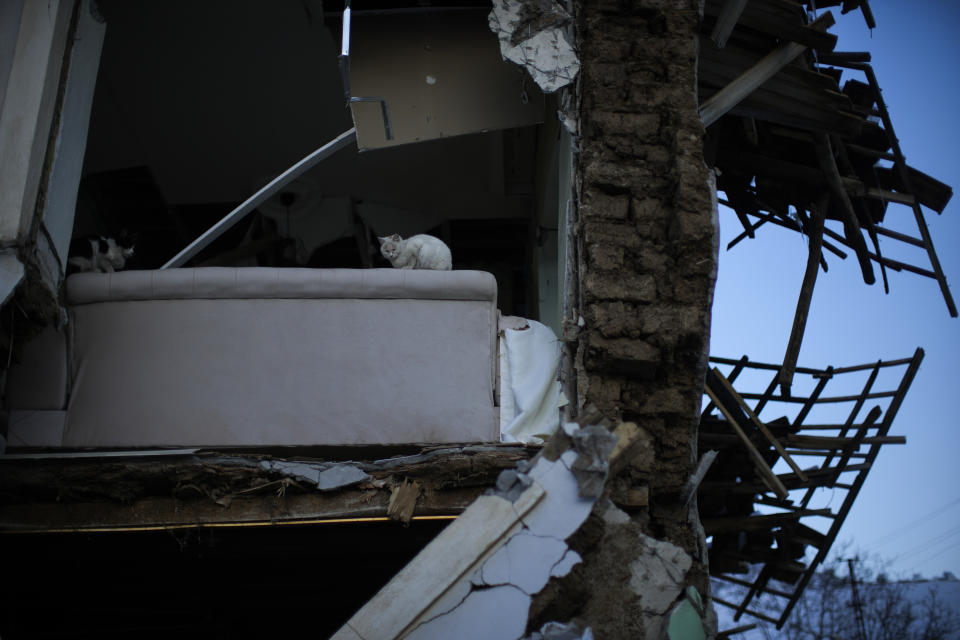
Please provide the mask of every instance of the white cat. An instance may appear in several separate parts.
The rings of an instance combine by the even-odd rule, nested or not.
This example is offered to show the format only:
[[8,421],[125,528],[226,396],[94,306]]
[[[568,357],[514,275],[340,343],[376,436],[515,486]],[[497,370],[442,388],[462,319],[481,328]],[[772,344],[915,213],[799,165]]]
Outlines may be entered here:
[[378,237],[381,247],[381,253],[395,268],[408,269],[452,270],[452,259],[450,250],[443,241],[430,235],[420,234],[404,239],[397,233],[387,237]]

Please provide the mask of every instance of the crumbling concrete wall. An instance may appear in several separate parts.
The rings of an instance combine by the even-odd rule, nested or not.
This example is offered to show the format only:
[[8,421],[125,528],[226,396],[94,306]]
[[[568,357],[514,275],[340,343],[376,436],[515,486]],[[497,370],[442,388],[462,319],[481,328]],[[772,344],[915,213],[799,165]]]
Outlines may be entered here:
[[580,206],[572,227],[579,284],[576,317],[568,319],[568,355],[574,361],[577,407],[595,406],[608,419],[634,421],[645,435],[630,462],[608,485],[609,501],[600,500],[592,518],[570,542],[585,561],[535,601],[531,623],[580,617],[600,637],[660,638],[665,632],[664,610],[680,600],[686,585],[706,593],[705,557],[695,502],[684,487],[695,468],[695,438],[708,350],[710,310],[716,271],[717,242],[715,192],[711,175],[703,159],[703,128],[697,110],[696,68],[699,7],[697,0],[639,0],[632,2],[584,0],[576,6],[577,42],[581,65],[578,93],[580,102],[579,176]]

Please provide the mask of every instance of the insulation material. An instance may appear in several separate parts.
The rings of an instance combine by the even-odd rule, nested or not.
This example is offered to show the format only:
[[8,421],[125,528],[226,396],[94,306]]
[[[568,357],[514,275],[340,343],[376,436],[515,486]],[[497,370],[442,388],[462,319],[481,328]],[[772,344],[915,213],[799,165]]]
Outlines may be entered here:
[[498,35],[502,57],[524,67],[539,87],[546,93],[551,93],[571,83],[579,71],[580,62],[567,35],[567,25],[571,19],[568,13],[556,2],[518,2],[514,0],[496,0],[489,16],[490,29]]
[[501,318],[499,347],[501,404],[500,411],[501,439],[505,442],[522,442],[528,444],[540,444],[559,428],[559,408],[565,404],[557,377],[560,354],[560,344],[556,336],[550,328],[536,321],[507,316]]

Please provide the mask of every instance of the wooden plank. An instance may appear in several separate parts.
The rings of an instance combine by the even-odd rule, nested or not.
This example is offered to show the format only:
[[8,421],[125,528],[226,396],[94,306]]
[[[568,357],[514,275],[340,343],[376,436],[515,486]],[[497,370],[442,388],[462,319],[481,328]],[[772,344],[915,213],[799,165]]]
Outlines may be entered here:
[[[913,358],[902,358],[902,359],[882,361],[842,367],[830,367],[829,371],[825,369],[815,369],[807,367],[798,367],[796,372],[810,375],[816,377],[831,376],[860,371],[871,370],[876,367],[888,367],[909,365],[913,362]],[[755,361],[750,361],[749,368],[777,371],[781,365]],[[716,356],[709,356],[709,362],[718,364],[735,365],[740,361],[738,360]]]
[[481,496],[462,515],[435,538],[333,636],[332,640],[347,640],[355,634],[367,640],[390,640],[402,637],[429,608],[457,582],[487,556],[512,531],[522,526],[522,518],[533,509],[545,495],[544,489],[534,482],[514,503],[497,496]]
[[[798,6],[792,3],[774,2],[764,0],[751,3],[738,16],[737,22],[741,25],[781,40],[789,40],[817,50],[832,51],[837,41],[836,35],[815,30],[801,23],[802,14]],[[720,8],[718,0],[711,0],[706,3],[704,14],[717,17],[717,24],[720,25],[723,18],[723,11],[727,11],[727,4]],[[718,48],[724,48],[718,42]]]
[[824,221],[825,214],[831,198],[825,194],[819,200],[812,212],[811,226],[808,231],[809,245],[805,272],[797,302],[794,319],[783,362],[777,377],[777,381],[784,396],[789,396],[799,354],[805,330],[809,309],[818,272],[822,249]]
[[[752,616],[771,623],[778,623],[777,619],[773,618],[766,614],[751,610],[745,610],[746,613]],[[738,605],[729,602],[720,598],[715,595],[711,595],[711,600],[714,602],[732,609],[738,609]]]
[[[834,105],[817,94],[816,99],[809,99],[809,92],[801,91],[797,86],[793,90],[777,91],[772,86],[764,85],[743,98],[729,109],[729,114],[758,119],[765,122],[813,131],[836,130],[843,135],[856,136],[862,127],[862,120],[854,115],[842,110],[843,105]],[[710,67],[709,63],[705,62],[700,65],[700,96],[705,102],[717,95],[726,85],[725,76],[715,73]]]
[[841,449],[862,444],[895,444],[902,445],[906,444],[906,438],[902,436],[883,436],[855,438],[820,436],[790,435],[784,437],[783,441],[790,446],[798,448],[823,449]]
[[752,623],[750,624],[742,625],[719,631],[717,636],[719,640],[729,640],[731,636],[755,629],[758,624]]
[[[806,50],[805,46],[792,42],[782,44],[732,81],[702,104],[699,110],[704,126],[708,127],[752,93],[767,80],[774,76],[777,72]],[[827,20],[818,19],[820,25],[826,24]],[[828,12],[823,16],[830,16],[829,20],[832,21],[832,15]]]
[[[912,187],[912,178],[910,174],[910,168],[907,164],[901,150],[888,112],[873,70],[869,65],[858,65],[866,73],[870,86],[874,93],[876,103],[895,158],[895,168],[905,191],[909,193],[917,193]],[[957,318],[958,312],[936,252],[919,203],[914,203],[912,207],[917,225],[924,243],[932,269],[935,274],[950,315]]]
[[725,387],[727,391],[740,405],[752,422],[793,470],[802,480],[806,481],[807,479],[802,470],[793,460],[786,451],[778,439],[772,434],[764,423],[760,421],[758,417],[740,395],[736,391],[725,377],[720,373],[719,369],[714,368],[713,372],[719,382]]
[[[712,576],[720,580],[741,586],[750,587],[754,584],[753,583],[724,574],[721,574]],[[765,587],[762,592],[786,598],[791,598],[793,594],[768,587]]]
[[[702,44],[700,55],[703,59],[722,65],[732,73],[730,79],[746,71],[756,63],[760,56],[759,52],[754,48],[737,46],[732,43],[722,50],[716,50],[704,37],[700,36]],[[819,89],[839,91],[839,85],[835,79],[812,69],[808,65],[794,64],[782,68],[777,75],[771,78],[770,82],[788,87],[804,87],[808,89]]]
[[824,516],[828,517],[834,514],[828,509],[811,509],[786,513],[739,517],[703,518],[702,523],[707,535],[718,533],[745,531],[757,531],[769,529],[790,522],[797,522],[801,517]]
[[847,239],[856,252],[861,269],[863,278],[866,284],[873,284],[876,279],[870,261],[864,239],[860,230],[860,225],[847,192],[845,188],[834,157],[831,144],[828,136],[822,133],[815,135],[814,147],[820,166],[826,177],[828,185],[832,192],[834,199],[839,203]]
[[[173,498],[143,498],[128,504],[104,501],[92,502],[25,502],[21,504],[4,504],[0,518],[0,533],[19,533],[90,532],[246,526],[291,525],[357,519],[387,520],[387,491],[373,489],[357,490],[348,489],[337,492],[295,494],[290,491],[279,497],[274,490],[262,495],[240,497],[220,504],[208,500],[180,500]],[[484,491],[484,487],[428,493],[414,511],[414,518],[459,514]]]
[[387,508],[387,515],[392,519],[397,520],[406,525],[413,516],[417,502],[421,494],[422,487],[420,483],[405,478],[402,482],[398,484],[392,489]]
[[920,239],[901,233],[876,225],[874,225],[875,230],[878,234],[886,236],[917,247],[924,248],[924,244]]
[[704,390],[717,406],[727,419],[728,423],[741,439],[762,480],[767,487],[784,500],[789,496],[786,488],[766,463],[762,456],[749,439],[738,424],[736,419],[720,401],[715,392],[707,386]]
[[[757,103],[773,108],[785,108],[792,113],[808,115],[812,117],[823,114],[825,117],[834,111],[841,110],[848,112],[847,117],[858,120],[862,119],[853,113],[852,103],[848,96],[837,91],[836,87],[825,87],[805,83],[805,75],[795,79],[781,72],[765,81],[750,98],[756,97]],[[698,62],[699,83],[704,90],[703,97],[709,97],[726,86],[743,72],[736,67],[721,61],[704,58]]]
[[[845,468],[849,471],[862,469],[863,473],[858,473],[846,495],[827,534],[824,543],[800,580],[795,590],[796,596],[787,603],[777,624],[781,626],[785,623],[797,601],[819,565],[825,558],[856,498],[881,447],[877,445],[872,445],[867,460],[861,465],[851,465]],[[882,423],[878,433],[880,437],[886,436],[924,357],[924,351],[918,348],[910,362],[893,399],[884,414]]]
[[710,36],[716,47],[722,49],[726,44],[727,40],[740,17],[748,0],[726,0],[722,8],[717,16],[717,22]]

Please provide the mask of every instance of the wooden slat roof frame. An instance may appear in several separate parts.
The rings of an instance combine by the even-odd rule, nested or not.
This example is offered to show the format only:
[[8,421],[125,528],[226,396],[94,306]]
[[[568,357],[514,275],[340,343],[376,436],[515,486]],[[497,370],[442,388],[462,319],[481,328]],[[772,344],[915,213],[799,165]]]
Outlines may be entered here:
[[[800,413],[788,424],[781,421],[766,422],[767,426],[789,431],[779,439],[792,455],[823,458],[818,466],[805,470],[806,481],[793,471],[776,476],[789,493],[786,499],[772,494],[761,474],[739,466],[736,478],[725,478],[723,457],[736,454],[741,444],[738,437],[723,434],[726,421],[712,415],[717,405],[709,401],[701,416],[700,452],[719,448],[720,454],[700,487],[701,518],[707,535],[744,532],[768,534],[770,540],[778,539],[777,548],[732,554],[739,561],[755,566],[748,580],[711,562],[712,577],[742,588],[738,602],[714,597],[717,603],[735,609],[734,620],[745,614],[783,626],[819,565],[824,561],[883,445],[904,443],[906,439],[890,435],[890,429],[923,358],[925,352],[918,348],[912,357],[846,367],[796,368],[796,375],[809,377],[814,383],[810,393],[786,396],[774,395],[782,365],[753,362],[746,355],[738,360],[711,356],[710,363],[727,371],[724,377],[736,386],[743,371],[768,372],[772,378],[764,390],[740,388],[737,395],[753,404],[750,410],[762,421],[774,402],[800,405]],[[758,515],[751,513],[718,517],[708,511],[726,496],[739,496],[739,503],[748,495],[751,503],[764,505],[768,513]],[[821,404],[852,404],[846,421],[836,424],[804,424],[812,409]],[[860,393],[836,396],[824,395],[829,383],[844,374],[869,372]],[[820,490],[844,491],[843,503],[836,510],[811,508],[810,499]],[[899,368],[904,371],[894,389],[875,389],[880,371]],[[750,606],[761,592],[775,597],[782,606],[774,615]],[[817,549],[811,561],[786,555],[785,543]],[[752,445],[761,448],[769,461],[780,457],[767,438],[756,433]],[[831,524],[825,533],[803,523],[814,517],[827,518]],[[796,576],[793,585],[778,578],[787,573]],[[854,473],[852,481],[840,477]],[[713,547],[711,553],[728,553]],[[886,408],[873,402],[887,402]]]

